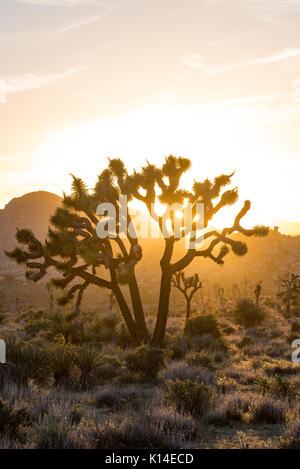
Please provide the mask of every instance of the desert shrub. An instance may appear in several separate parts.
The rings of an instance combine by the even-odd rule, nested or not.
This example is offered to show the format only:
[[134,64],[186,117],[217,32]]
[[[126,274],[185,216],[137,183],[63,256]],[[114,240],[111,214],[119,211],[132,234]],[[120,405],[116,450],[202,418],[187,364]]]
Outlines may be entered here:
[[169,337],[165,340],[167,349],[170,353],[170,357],[175,360],[179,360],[183,358],[186,354],[188,350],[188,346],[185,340],[181,337]]
[[249,411],[251,403],[251,399],[246,395],[246,396],[240,393],[235,393],[225,396],[224,398],[216,410],[215,410],[206,417],[205,421],[210,424],[223,426],[224,425],[228,425],[231,421],[238,422],[242,422],[244,418],[245,413]]
[[264,398],[258,401],[257,401],[251,406],[250,411],[250,420],[254,423],[261,423],[276,424],[281,423],[285,421],[287,411],[286,407],[283,403],[270,399]]
[[225,376],[231,379],[235,380],[241,384],[247,385],[252,384],[255,382],[256,378],[256,374],[246,369],[240,369],[233,367],[232,368],[226,369],[224,371]]
[[119,376],[121,371],[122,363],[119,358],[113,355],[107,354],[103,354],[102,357],[101,364],[93,371],[93,375],[96,381],[102,384],[111,381],[115,378]]
[[299,419],[294,422],[290,423],[290,424],[287,428],[281,440],[280,445],[282,448],[287,449],[300,449],[300,421]]
[[203,383],[189,380],[182,380],[176,379],[175,381],[169,380],[166,382],[167,388],[166,400],[172,404],[174,404],[179,411],[187,412],[193,415],[197,415],[202,416],[208,411],[211,405],[213,396],[213,388]]
[[97,394],[95,398],[95,408],[111,408],[118,409],[123,408],[129,406],[136,408],[138,408],[144,404],[147,399],[151,396],[152,390],[146,389],[136,384],[132,384],[125,386],[107,386],[100,390]]
[[84,447],[76,436],[72,437],[68,427],[65,423],[49,422],[48,425],[39,429],[35,449],[80,449]]
[[116,355],[108,354],[104,354],[103,353],[101,362],[107,366],[110,366],[114,368],[120,368],[122,365],[122,361]]
[[199,366],[207,369],[211,371],[217,370],[216,369],[216,365],[214,359],[214,357],[210,354],[204,351],[200,351],[202,352],[195,352],[188,356],[186,360],[187,364],[190,366]]
[[164,381],[171,380],[173,381],[177,379],[182,380],[188,380],[201,382],[207,385],[212,386],[216,386],[216,381],[214,373],[201,367],[197,366],[188,367],[185,362],[173,362],[166,367],[162,372],[161,376]]
[[157,348],[153,348],[143,345],[131,352],[127,354],[126,359],[127,368],[130,372],[135,373],[141,376],[146,379],[155,379],[157,376],[160,370],[165,364],[165,354],[164,350]]
[[5,314],[0,312],[0,325],[4,324],[4,323],[6,316]]
[[28,411],[24,408],[18,410],[13,408],[6,402],[0,399],[0,434],[9,436],[9,438],[13,439],[17,437],[19,433],[22,428],[28,426],[32,423],[32,419]]
[[276,301],[275,299],[271,297],[268,297],[264,299],[264,304],[267,306],[272,307],[272,308],[276,306]]
[[103,317],[100,321],[100,322],[103,326],[104,327],[112,329],[116,328],[117,325],[121,322],[121,318],[119,314],[110,314],[112,315],[107,315]]
[[65,338],[66,342],[70,342],[72,322],[68,321],[67,319],[64,315],[58,312],[51,315],[48,315],[49,323],[48,331],[47,334],[47,338],[51,341],[53,341],[55,336],[59,334],[63,335]]
[[71,426],[75,426],[79,425],[83,417],[83,413],[81,407],[78,405],[76,405],[69,415],[68,417],[68,421],[69,421]]
[[274,378],[266,379],[265,378],[257,380],[257,388],[263,395],[268,393],[272,395],[277,398],[288,399],[294,399],[296,395],[296,391],[295,386],[289,379],[284,378],[276,374]]
[[220,338],[222,336],[221,327],[219,322],[213,314],[203,314],[190,319],[186,323],[184,330],[185,335],[192,337],[199,336],[206,334],[209,334],[216,338]]
[[132,342],[132,340],[126,329],[125,325],[122,323],[120,326],[119,328],[118,326],[116,340],[118,345],[123,349],[125,349],[133,345]]
[[243,298],[238,300],[234,312],[234,316],[235,320],[238,324],[243,326],[247,328],[250,327],[254,327],[260,324],[265,318],[266,314],[264,310],[260,306],[256,304],[251,300],[247,298]]
[[163,407],[145,409],[143,413],[131,409],[121,414],[114,416],[100,426],[99,424],[94,436],[96,448],[101,449],[173,449],[180,448],[183,442],[191,440],[195,438],[197,430],[196,424],[191,416],[178,414],[173,408]]
[[271,363],[268,363],[263,366],[263,368],[265,372],[268,376],[283,375],[289,374],[290,375],[298,373],[298,369],[297,365],[295,365],[289,362],[283,360],[281,361],[275,361]]
[[19,386],[27,386],[30,379],[32,379],[36,384],[42,385],[47,383],[49,378],[49,371],[47,366],[48,360],[47,353],[41,348],[34,345],[25,343],[10,337],[6,342],[7,350],[7,360],[11,362],[10,371],[13,381]]
[[80,387],[83,389],[87,389],[92,383],[91,372],[101,365],[102,358],[102,354],[99,353],[99,351],[91,347],[83,346],[78,348],[74,351],[73,356],[74,362],[81,373],[80,378]]
[[243,339],[242,339],[236,344],[238,348],[242,348],[247,347],[254,344],[254,341],[252,337],[248,336],[244,336]]
[[296,333],[300,332],[300,324],[296,322],[293,322],[291,326],[291,331],[292,333]]
[[2,390],[5,385],[11,381],[11,373],[10,368],[11,368],[9,363],[0,363],[0,391]]
[[47,331],[49,328],[49,320],[45,319],[32,319],[25,325],[24,329],[28,337],[31,338],[35,337],[40,331]]
[[54,379],[54,383],[56,386],[60,385],[69,386],[71,383],[71,375],[73,367],[73,355],[71,350],[66,346],[58,346],[49,353],[49,367],[53,375]]

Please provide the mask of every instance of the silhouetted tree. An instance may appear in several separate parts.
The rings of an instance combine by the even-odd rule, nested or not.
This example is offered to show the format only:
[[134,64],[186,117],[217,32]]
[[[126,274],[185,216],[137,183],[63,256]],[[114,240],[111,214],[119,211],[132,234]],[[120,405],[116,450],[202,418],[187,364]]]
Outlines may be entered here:
[[300,294],[300,276],[296,274],[291,273],[288,278],[282,280],[281,285],[283,288],[283,290],[277,294],[278,297],[282,302],[285,307],[288,314],[290,313],[291,304],[293,300],[299,298]]
[[256,303],[258,306],[260,297],[262,291],[262,287],[261,282],[258,282],[255,287],[254,292],[254,294],[256,299]]
[[[189,246],[182,258],[173,261],[174,246],[178,239],[174,236],[175,216],[171,213],[169,222],[162,216],[157,217],[164,244],[164,251],[160,263],[161,271],[160,290],[155,330],[150,342],[155,346],[161,347],[164,339],[168,315],[172,275],[185,269],[195,258],[209,258],[218,265],[222,265],[230,247],[234,254],[242,256],[247,253],[246,243],[230,238],[233,233],[238,232],[248,236],[265,236],[268,232],[268,228],[262,226],[246,229],[241,226],[241,220],[250,209],[250,201],[246,200],[231,226],[219,231],[207,228],[212,217],[225,206],[233,205],[238,199],[237,187],[223,192],[224,187],[230,184],[232,175],[222,175],[211,181],[207,179],[203,182],[194,181],[191,191],[180,189],[181,176],[191,167],[188,159],[171,155],[167,157],[164,163],[160,168],[148,163],[138,172],[128,173],[123,162],[119,159],[109,160],[108,166],[99,176],[94,190],[90,192],[84,182],[73,175],[72,191],[71,195],[64,195],[62,204],[50,219],[52,226],[49,230],[45,243],[41,243],[29,229],[17,229],[16,240],[25,246],[24,249],[17,247],[6,255],[27,267],[26,277],[36,282],[43,278],[49,268],[54,267],[61,276],[53,280],[54,284],[64,290],[69,289],[59,300],[60,304],[65,304],[77,295],[74,317],[78,314],[83,294],[90,285],[108,289],[114,294],[128,331],[136,343],[150,341],[134,266],[142,259],[142,248],[133,230],[129,230],[121,236],[121,227],[119,222],[113,238],[100,239],[97,235],[97,225],[108,227],[107,213],[98,215],[97,208],[100,203],[108,202],[114,206],[117,218],[121,211],[119,200],[120,193],[126,195],[129,202],[135,199],[143,202],[151,214],[151,204],[159,200],[163,204],[179,203],[182,208],[186,200],[191,204],[196,214],[196,203],[204,203],[204,245],[200,250],[193,244],[196,238],[196,221],[189,227],[184,226],[182,232],[185,237],[189,237]],[[128,287],[131,299],[131,306],[125,299],[122,289],[122,283]],[[130,226],[131,218],[127,204],[126,215]]]
[[186,278],[184,272],[176,272],[172,277],[172,285],[180,291],[184,295],[186,302],[186,321],[189,319],[191,311],[191,302],[194,295],[198,290],[202,288],[202,283],[199,279],[198,273]]

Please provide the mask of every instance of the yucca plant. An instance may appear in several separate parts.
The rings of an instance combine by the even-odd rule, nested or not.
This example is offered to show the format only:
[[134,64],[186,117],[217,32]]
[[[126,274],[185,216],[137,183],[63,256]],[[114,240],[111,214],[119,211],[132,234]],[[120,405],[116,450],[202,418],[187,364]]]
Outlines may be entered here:
[[74,362],[81,373],[80,380],[80,387],[86,389],[90,387],[92,383],[92,379],[91,375],[92,371],[98,367],[101,363],[103,355],[96,349],[91,347],[83,346],[75,351],[73,355]]
[[59,385],[68,386],[71,384],[71,376],[73,365],[73,356],[71,352],[68,347],[64,346],[59,346],[52,350],[49,354],[49,367],[53,373],[54,381],[55,385]]
[[13,379],[18,386],[27,386],[30,379],[31,379],[37,384],[44,384],[47,382],[49,375],[49,371],[47,367],[47,353],[41,348],[12,338],[6,340],[8,362],[11,364],[10,369],[11,375]]

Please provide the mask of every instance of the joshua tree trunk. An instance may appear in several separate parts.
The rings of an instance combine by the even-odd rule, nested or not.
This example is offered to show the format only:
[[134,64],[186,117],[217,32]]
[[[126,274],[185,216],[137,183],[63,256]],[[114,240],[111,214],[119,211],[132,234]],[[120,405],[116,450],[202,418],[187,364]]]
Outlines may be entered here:
[[187,297],[186,302],[187,300],[186,315],[186,321],[188,321],[189,317],[190,319],[191,307],[191,298]]
[[116,284],[113,290],[117,302],[124,320],[128,330],[134,343],[138,343],[138,341],[135,324],[125,299],[119,286],[117,285]]
[[149,341],[149,337],[146,325],[142,302],[139,289],[135,275],[134,271],[129,280],[129,287],[132,305],[133,313],[134,313],[136,330],[137,340],[145,343]]
[[165,272],[163,271],[161,279],[158,312],[156,324],[152,342],[153,346],[162,347],[164,339],[167,321],[169,309],[169,302],[171,290],[171,276],[170,272]]

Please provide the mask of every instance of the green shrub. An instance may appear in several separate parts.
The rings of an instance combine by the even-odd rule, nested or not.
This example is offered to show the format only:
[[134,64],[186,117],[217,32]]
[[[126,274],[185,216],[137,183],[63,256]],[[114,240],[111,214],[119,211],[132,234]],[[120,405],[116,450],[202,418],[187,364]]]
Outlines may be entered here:
[[143,345],[131,352],[127,354],[126,359],[127,368],[130,372],[135,373],[141,376],[146,379],[154,379],[157,377],[158,373],[165,363],[165,354],[164,350],[157,348],[153,348]]
[[12,439],[16,438],[22,427],[28,426],[32,423],[32,419],[26,409],[24,408],[17,410],[13,409],[8,403],[0,399],[0,435],[6,435]]
[[213,314],[203,314],[190,319],[186,323],[184,331],[185,335],[192,337],[199,336],[206,334],[209,334],[218,339],[222,336],[221,327],[219,322]]
[[250,327],[254,327],[261,323],[265,318],[266,314],[264,310],[260,306],[256,304],[250,299],[245,298],[243,299],[239,299],[236,305],[234,312],[234,316],[237,323],[247,328]]
[[210,409],[213,396],[213,389],[205,384],[197,381],[175,379],[175,381],[170,380],[166,382],[167,388],[166,400],[175,405],[178,410],[190,413],[190,414],[195,415],[202,416]]
[[271,363],[268,363],[263,366],[263,368],[265,372],[268,376],[283,375],[289,375],[296,374],[298,373],[298,369],[297,365],[291,363],[283,360],[281,361],[275,361]]
[[272,395],[277,398],[288,399],[294,399],[296,395],[296,391],[294,383],[287,379],[283,378],[279,375],[275,375],[275,377],[270,379],[261,379],[257,381],[257,385],[258,389],[263,395],[268,393]]

